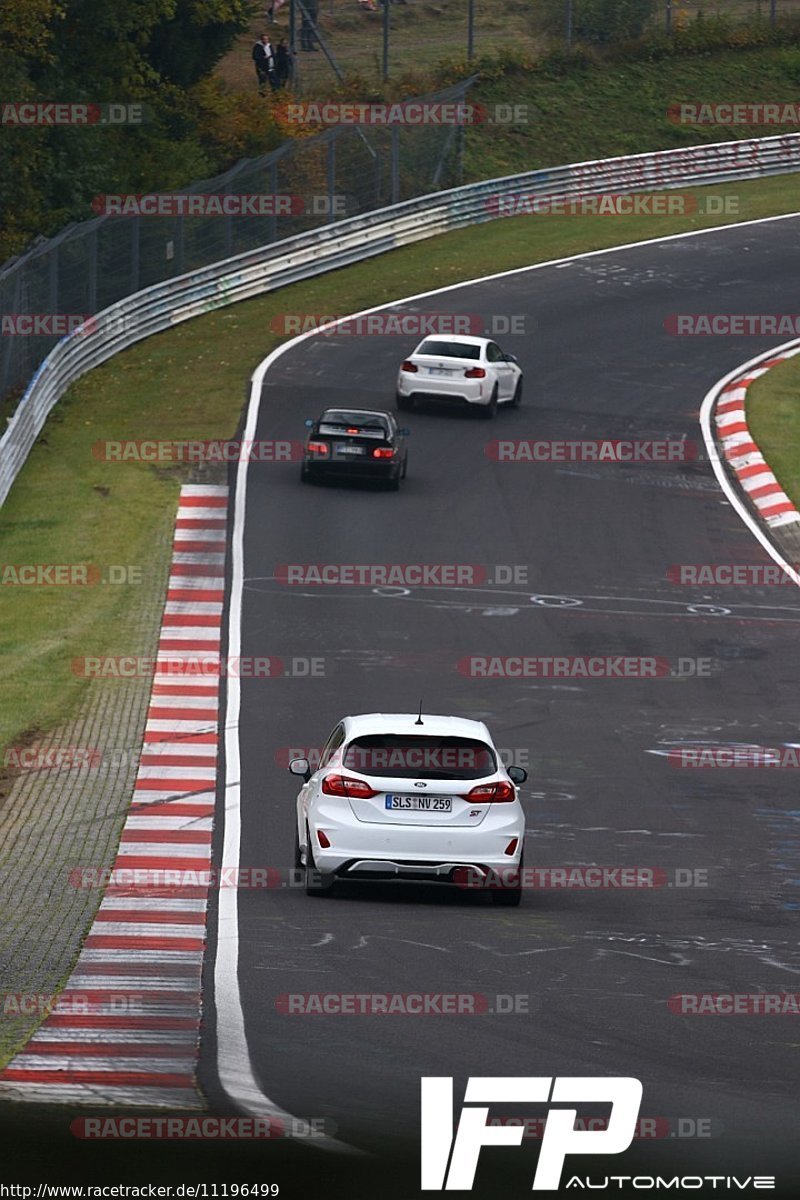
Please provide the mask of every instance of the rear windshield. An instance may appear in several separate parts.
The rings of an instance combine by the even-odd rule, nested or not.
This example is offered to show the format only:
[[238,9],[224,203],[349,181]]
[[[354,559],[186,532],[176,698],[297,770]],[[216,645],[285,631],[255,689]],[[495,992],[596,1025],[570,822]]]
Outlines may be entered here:
[[333,427],[339,430],[347,428],[356,428],[367,432],[384,434],[388,432],[389,426],[387,419],[379,414],[361,413],[344,410],[328,410],[321,416],[319,424]]
[[479,360],[481,348],[480,344],[474,344],[428,339],[419,347],[416,353],[423,355]]
[[438,779],[473,779],[493,774],[497,769],[496,757],[492,749],[481,741],[457,737],[442,737],[386,734],[366,736],[356,739],[347,746],[343,759],[344,767],[372,776]]

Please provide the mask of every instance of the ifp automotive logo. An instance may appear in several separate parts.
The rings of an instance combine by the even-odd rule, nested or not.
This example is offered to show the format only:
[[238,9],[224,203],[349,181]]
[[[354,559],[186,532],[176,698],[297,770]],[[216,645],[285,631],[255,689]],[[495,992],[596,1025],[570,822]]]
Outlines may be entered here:
[[579,1077],[469,1077],[455,1138],[453,1128],[453,1077],[422,1077],[421,1086],[421,1191],[472,1190],[482,1146],[521,1146],[524,1131],[521,1125],[488,1125],[489,1104],[558,1104],[593,1103],[611,1104],[612,1110],[604,1130],[576,1130],[577,1110],[573,1107],[549,1108],[532,1188],[538,1191],[558,1190],[565,1159],[568,1155],[605,1154],[616,1155],[629,1148],[634,1138],[643,1092],[641,1081],[630,1077],[589,1078]]

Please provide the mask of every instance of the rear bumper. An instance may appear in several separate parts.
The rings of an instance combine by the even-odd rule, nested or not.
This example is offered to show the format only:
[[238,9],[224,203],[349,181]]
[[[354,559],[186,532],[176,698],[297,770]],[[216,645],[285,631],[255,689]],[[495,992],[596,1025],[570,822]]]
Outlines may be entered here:
[[[454,868],[477,866],[498,872],[519,865],[525,829],[524,817],[518,804],[509,804],[507,813],[490,812],[480,826],[410,825],[359,822],[355,825],[339,822],[323,812],[310,823],[315,865],[321,872],[365,877],[423,877],[433,879],[449,879]],[[315,832],[318,828],[324,831],[331,844],[329,848],[321,848]],[[515,837],[517,841],[515,852],[509,856],[504,850]]]
[[385,479],[393,477],[402,469],[402,460],[398,458],[389,460],[362,460],[358,459],[341,461],[304,460],[304,467],[309,475],[321,477],[357,477],[367,479]]
[[431,378],[419,379],[415,376],[400,374],[397,385],[397,392],[404,397],[411,399],[445,404],[450,403],[458,405],[489,405],[492,388],[487,379],[471,381],[460,379],[457,384],[453,381],[447,383]]

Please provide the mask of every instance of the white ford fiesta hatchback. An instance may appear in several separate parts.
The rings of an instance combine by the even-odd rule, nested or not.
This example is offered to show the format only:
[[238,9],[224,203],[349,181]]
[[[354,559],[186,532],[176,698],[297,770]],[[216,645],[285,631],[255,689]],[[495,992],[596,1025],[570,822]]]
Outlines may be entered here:
[[525,823],[516,785],[528,778],[524,768],[503,766],[486,725],[481,722],[448,716],[376,713],[344,717],[335,727],[322,750],[318,768],[313,773],[307,758],[293,759],[288,770],[304,779],[297,797],[295,867],[304,868],[308,894],[325,891],[336,879],[440,881],[476,887],[486,880],[494,902],[513,906],[520,902],[520,878]]

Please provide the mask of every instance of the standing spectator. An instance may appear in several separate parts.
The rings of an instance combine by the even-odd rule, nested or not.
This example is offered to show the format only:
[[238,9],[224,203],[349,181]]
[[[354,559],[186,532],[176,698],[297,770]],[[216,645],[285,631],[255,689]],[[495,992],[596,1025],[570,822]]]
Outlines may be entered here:
[[315,45],[316,39],[314,31],[318,13],[318,0],[303,0],[301,28],[301,51],[315,51],[319,48]]
[[273,24],[275,19],[275,15],[286,2],[286,0],[271,0],[265,14],[266,19],[269,24]]
[[264,33],[259,41],[254,44],[252,54],[258,78],[259,92],[264,95],[266,86],[268,82],[270,87],[273,91],[277,86],[277,82],[275,66],[275,56],[268,34]]
[[291,66],[289,52],[287,47],[283,38],[278,41],[275,51],[275,68],[278,88],[286,87],[289,82],[291,73]]

